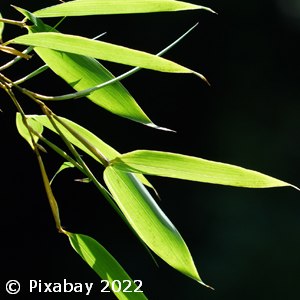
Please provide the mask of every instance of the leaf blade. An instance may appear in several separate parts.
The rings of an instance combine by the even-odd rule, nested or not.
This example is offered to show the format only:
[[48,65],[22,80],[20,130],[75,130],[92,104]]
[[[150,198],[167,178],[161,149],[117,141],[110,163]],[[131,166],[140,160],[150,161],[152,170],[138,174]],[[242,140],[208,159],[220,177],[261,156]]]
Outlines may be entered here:
[[[67,232],[65,232],[69,238],[70,243],[73,248],[81,257],[98,275],[101,279],[110,281],[110,288],[113,281],[116,280],[123,282],[123,280],[129,280],[131,283],[131,287],[133,290],[137,287],[134,282],[122,267],[112,255],[99,243],[94,239],[86,235]],[[122,291],[126,288],[122,286],[121,292],[116,292],[112,289],[116,297],[121,300],[147,300],[146,296],[142,292],[138,293],[126,293]]]
[[[35,51],[40,57],[51,69],[55,73],[63,79],[77,91],[81,91],[106,82],[114,78],[114,77],[103,65],[93,58],[39,47],[35,47]],[[151,127],[160,129],[160,127],[154,124],[150,119],[143,111],[133,97],[123,85],[118,81],[114,83],[97,90],[87,96],[88,99],[110,112],[117,115]],[[57,32],[55,29],[47,25],[28,11],[17,7],[14,7],[32,22],[34,23],[34,26],[28,27],[29,33],[53,32]]]
[[[113,148],[98,137],[93,133],[87,129],[76,123],[72,121],[62,117],[60,117],[64,122],[68,124],[73,130],[84,137],[106,157],[110,160],[112,160],[116,157],[121,154]],[[71,143],[87,154],[101,164],[101,161],[88,149],[65,128],[61,124],[57,124],[57,125],[61,131]],[[27,117],[31,120],[41,124],[43,126],[57,134],[57,133],[53,126],[49,120],[46,115],[28,115]],[[152,189],[156,192],[152,184],[142,175],[137,176],[142,182],[144,184]]]
[[[23,121],[22,115],[21,114],[17,112],[16,115],[16,126],[19,133],[24,139],[28,142],[32,149],[34,149],[34,147],[31,136],[28,130]],[[30,119],[27,119],[27,124],[34,130],[40,134],[42,134],[43,130],[43,125],[34,121]],[[37,143],[39,138],[38,137],[33,135],[33,140],[34,138],[35,143]]]
[[67,161],[63,163],[53,176],[51,180],[50,179],[50,184],[51,186],[54,180],[57,176],[60,173],[64,170],[68,169],[69,168],[74,168],[75,166],[70,162]]
[[63,34],[54,32],[41,32],[37,33],[28,34],[17,37],[10,41],[12,43],[27,45],[38,47],[48,48],[54,50],[86,56],[117,63],[149,69],[157,71],[175,73],[192,73],[201,76],[196,72],[171,61],[158,56],[141,51],[101,41],[92,40],[84,37],[67,34]]
[[[2,37],[5,25],[3,24],[5,23],[0,21],[0,43],[2,43]],[[2,15],[0,11],[0,18],[2,18]]]
[[131,225],[144,242],[148,245],[149,248],[164,260],[171,266],[182,273],[204,285],[205,285],[201,279],[195,266],[189,250],[180,234],[171,222],[159,207],[145,188],[138,181],[133,174],[126,173],[109,166],[104,170],[104,178],[105,182],[113,196],[119,207]]
[[101,2],[97,0],[79,0],[75,1],[72,1],[44,8],[33,13],[38,17],[52,17],[73,16],[77,16],[117,14],[140,13],[165,12],[184,10],[204,9],[213,12],[212,10],[206,7],[185,2],[180,1],[166,0],[131,0],[127,1],[121,0],[102,0]]
[[124,154],[114,159],[111,163],[114,167],[124,171],[159,176],[181,179],[209,183],[235,186],[239,187],[258,188],[278,187],[285,186],[291,186],[290,184],[267,175],[258,172],[233,165],[207,160],[201,158],[173,153],[147,150],[138,150]]

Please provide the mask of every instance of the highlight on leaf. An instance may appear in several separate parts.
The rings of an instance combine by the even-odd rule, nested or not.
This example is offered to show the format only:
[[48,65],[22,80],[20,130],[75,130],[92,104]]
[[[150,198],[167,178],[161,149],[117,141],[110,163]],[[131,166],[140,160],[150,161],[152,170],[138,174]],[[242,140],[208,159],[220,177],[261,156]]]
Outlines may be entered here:
[[120,0],[104,0],[100,1],[96,0],[78,0],[74,1],[70,1],[44,8],[34,12],[37,17],[52,17],[75,16],[101,15],[116,14],[150,13],[157,12],[168,12],[184,10],[188,10],[203,9],[214,13],[214,11],[207,7],[181,1],[167,0],[126,0],[128,1]]
[[173,73],[192,73],[202,78],[203,75],[169,60],[163,58],[146,52],[133,49],[101,41],[98,41],[79,36],[54,32],[38,32],[17,37],[9,41],[9,43],[21,44],[30,46],[39,47],[80,55],[97,58],[103,60],[132,66],[136,66],[157,71]]
[[178,231],[169,219],[159,207],[145,187],[137,180],[133,174],[121,171],[112,166],[108,166],[104,172],[104,179],[106,184],[118,206],[132,227],[149,248],[164,260],[168,264],[180,272],[206,286],[201,279],[196,268],[188,248],[185,242]]
[[126,172],[130,172],[167,177],[182,179],[201,182],[251,188],[263,188],[289,186],[295,187],[290,184],[283,181],[255,171],[229,164],[217,162],[195,157],[174,153],[146,150],[137,150],[116,157],[111,163],[112,166]]

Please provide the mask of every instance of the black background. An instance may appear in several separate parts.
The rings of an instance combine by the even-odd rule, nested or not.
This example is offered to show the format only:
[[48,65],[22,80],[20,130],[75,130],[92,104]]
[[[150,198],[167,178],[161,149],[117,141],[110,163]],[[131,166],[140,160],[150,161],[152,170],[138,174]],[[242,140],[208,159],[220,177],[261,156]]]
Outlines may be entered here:
[[[136,149],[154,149],[182,153],[239,165],[266,173],[299,186],[300,145],[299,138],[300,89],[299,85],[300,11],[298,0],[208,1],[193,0],[194,4],[208,5],[219,13],[214,15],[204,11],[194,11],[140,15],[83,17],[65,20],[59,30],[92,38],[102,32],[107,32],[103,40],[155,53],[174,40],[198,21],[198,27],[178,45],[164,56],[204,74],[211,83],[211,88],[193,75],[165,74],[143,70],[123,82],[144,110],[156,124],[176,130],[176,134],[154,130],[114,116],[84,99],[73,101],[48,104],[56,113],[70,118],[86,127],[122,153]],[[105,201],[91,185],[73,182],[81,176],[75,171],[69,170],[59,176],[53,187],[61,212],[62,223],[67,230],[92,235],[113,254],[133,278],[143,280],[143,290],[150,299],[246,299],[298,299],[300,294],[300,238],[300,210],[299,193],[291,188],[258,190],[225,187],[160,178],[150,178],[163,199],[159,204],[183,235],[190,249],[202,279],[217,290],[212,291],[183,276],[158,259],[160,267],[156,268],[148,254]],[[65,278],[72,282],[99,282],[98,277],[69,246],[66,238],[56,232],[41,180],[35,156],[24,140],[20,138],[15,128],[15,109],[1,90],[0,115],[1,137],[1,225],[1,299],[17,297],[5,294],[5,282],[10,279],[19,279],[24,287],[19,297],[28,296],[33,299],[46,298],[53,299],[58,295],[28,294],[28,279],[40,279],[46,282],[61,282]],[[25,85],[32,90],[51,95],[62,94],[72,89],[48,71]],[[30,3],[22,1],[7,1],[1,4],[1,11],[5,18],[22,19],[8,4],[19,5],[31,11],[58,2],[54,0]],[[28,73],[31,64],[40,65],[39,59],[34,56],[33,61],[19,63],[4,74],[16,79]],[[50,151],[43,158],[49,174],[54,174],[63,161]],[[17,95],[27,113],[39,113],[38,109],[21,95]],[[27,32],[6,25],[4,40]],[[96,288],[89,299],[114,299]],[[127,67],[104,63],[115,75],[125,71]],[[87,159],[100,179],[102,169]],[[10,59],[8,55],[1,54],[1,64]]]

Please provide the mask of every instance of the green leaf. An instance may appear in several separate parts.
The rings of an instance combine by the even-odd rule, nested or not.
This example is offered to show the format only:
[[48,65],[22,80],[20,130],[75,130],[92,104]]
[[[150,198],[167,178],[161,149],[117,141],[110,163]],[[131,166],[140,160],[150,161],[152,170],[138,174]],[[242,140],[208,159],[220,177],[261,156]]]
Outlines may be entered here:
[[[27,128],[23,122],[22,114],[18,113],[16,115],[16,123],[17,129],[20,135],[28,142],[32,149],[34,149],[34,147],[32,141],[31,136]],[[28,125],[35,131],[40,134],[43,132],[43,125],[32,120],[28,118],[27,121]],[[38,142],[38,137],[34,135],[33,134],[33,138],[36,143]]]
[[37,17],[49,17],[72,16],[97,15],[108,14],[117,14],[140,13],[161,12],[185,10],[198,9],[204,9],[213,12],[212,10],[206,7],[192,4],[180,1],[168,0],[100,0],[78,0],[76,1],[72,1],[52,6],[39,10],[34,13]]
[[123,171],[175,178],[195,181],[209,183],[252,188],[263,188],[287,186],[292,186],[285,182],[252,170],[247,169],[233,165],[211,161],[200,158],[173,153],[144,150],[138,150],[120,156],[111,161],[111,165]]
[[[71,128],[86,139],[105,156],[109,161],[120,155],[116,150],[104,142],[94,134],[88,130],[74,122],[65,118],[60,117],[63,121],[67,123]],[[100,163],[102,162],[88,149],[65,128],[61,124],[57,123],[58,127],[68,140],[74,145]],[[43,115],[29,115],[27,116],[33,124],[41,126],[41,125],[56,133],[57,133],[47,116]],[[151,188],[155,191],[154,187],[151,184],[143,175],[138,177],[142,182],[142,183]]]
[[55,173],[50,182],[50,186],[53,182],[53,181],[59,173],[66,169],[70,168],[74,168],[75,166],[70,162],[64,162],[60,167],[56,173]]
[[[39,47],[35,47],[35,51],[48,66],[54,72],[63,79],[77,91],[81,91],[95,86],[113,79],[114,77],[103,65],[93,58]],[[143,111],[123,85],[119,82],[116,82],[95,91],[86,97],[91,101],[114,114],[143,124],[152,127],[160,129],[160,127],[155,125]],[[34,16],[29,12],[23,9],[15,7],[19,11],[32,21],[35,25],[28,28],[30,33],[53,31],[57,32],[55,29],[45,24],[39,19]]]
[[107,186],[114,198],[117,204],[125,216],[132,227],[149,248],[175,269],[203,284],[199,276],[190,253],[183,239],[180,234],[168,218],[163,212],[142,184],[136,178],[133,174],[123,172],[109,165],[104,172],[104,179]]
[[155,55],[121,46],[101,41],[94,40],[83,37],[73,35],[50,32],[45,33],[35,33],[19,36],[9,42],[12,43],[27,45],[37,47],[47,48],[59,51],[96,58],[117,63],[149,69],[157,71],[175,73],[192,73],[197,75],[202,78],[203,76],[194,71],[180,65],[171,61]]
[[[0,20],[0,42],[2,42],[2,36],[4,29],[4,22],[1,22]],[[0,11],[0,18],[2,18],[2,15]]]
[[[122,267],[112,255],[101,245],[97,241],[90,237],[85,235],[65,232],[68,236],[71,244],[74,249],[82,258],[99,276],[103,280],[108,280],[110,284],[109,287],[114,293],[117,298],[121,300],[147,300],[146,296],[141,292],[133,292],[138,287]],[[122,283],[122,287],[120,292],[115,292],[112,288],[112,283],[115,279]],[[124,289],[130,284],[128,291],[133,291],[131,292],[124,292]]]

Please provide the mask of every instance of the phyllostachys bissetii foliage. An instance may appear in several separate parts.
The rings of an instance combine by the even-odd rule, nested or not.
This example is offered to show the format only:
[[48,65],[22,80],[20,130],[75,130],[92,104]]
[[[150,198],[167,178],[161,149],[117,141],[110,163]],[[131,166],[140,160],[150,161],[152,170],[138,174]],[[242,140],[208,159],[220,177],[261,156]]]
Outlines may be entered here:
[[[167,47],[155,55],[121,46],[80,36],[63,33],[59,31],[60,20],[67,17],[98,15],[121,14],[167,12],[186,10],[204,10],[214,13],[210,8],[181,1],[167,0],[101,0],[76,0],[61,3],[32,12],[22,8],[14,7],[22,15],[22,20],[11,20],[0,14],[0,45],[1,55],[14,57],[0,68],[0,86],[7,94],[16,107],[16,123],[18,132],[29,143],[37,158],[46,192],[56,225],[58,231],[66,235],[74,249],[99,276],[102,280],[106,280],[118,299],[147,299],[142,290],[135,293],[127,293],[125,287],[116,290],[114,284],[116,280],[128,285],[134,290],[139,289],[137,282],[133,281],[117,261],[104,247],[91,237],[67,231],[62,227],[58,205],[51,187],[52,180],[49,180],[42,158],[43,152],[52,150],[64,159],[65,163],[60,167],[55,176],[67,168],[77,168],[84,176],[84,181],[94,185],[131,230],[148,252],[153,252],[176,270],[208,287],[201,279],[185,241],[171,221],[164,213],[148,190],[149,188],[156,192],[144,175],[151,175],[209,183],[251,188],[262,188],[292,186],[288,183],[258,172],[236,166],[181,154],[148,150],[139,150],[121,154],[90,131],[70,120],[58,115],[47,106],[46,102],[68,100],[85,97],[97,105],[118,116],[161,130],[169,130],[153,123],[120,81],[143,68],[163,72],[193,74],[206,81],[202,74],[166,59],[161,56],[183,39],[196,25],[191,28]],[[58,96],[42,95],[23,87],[23,83],[42,73],[51,71],[72,86],[74,92]],[[20,61],[33,59],[31,52],[35,52],[43,64],[37,69],[26,76],[17,80],[12,80],[5,75],[6,69],[11,68]],[[94,175],[82,157],[82,152],[91,157],[103,167],[104,186]],[[23,94],[40,108],[41,114],[32,114],[24,111],[15,91]],[[128,71],[115,77],[98,60],[123,64],[133,67]],[[17,26],[27,29],[26,33],[4,42],[2,35],[7,26]],[[56,133],[67,146],[63,149],[44,136],[44,130]],[[48,26],[42,18],[58,18],[57,26]]]

